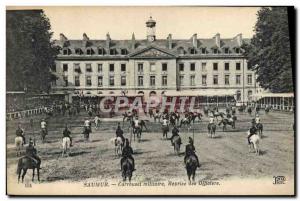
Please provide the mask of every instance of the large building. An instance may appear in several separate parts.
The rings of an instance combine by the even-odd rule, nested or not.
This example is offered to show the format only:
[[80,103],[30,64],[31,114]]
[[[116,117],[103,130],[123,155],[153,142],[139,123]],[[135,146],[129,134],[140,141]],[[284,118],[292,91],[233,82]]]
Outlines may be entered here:
[[85,33],[82,40],[72,40],[60,33],[60,40],[56,40],[56,44],[61,47],[61,51],[57,58],[55,71],[59,78],[53,85],[53,91],[60,93],[65,93],[70,101],[79,96],[94,96],[119,95],[134,96],[138,95],[142,96],[146,99],[150,96],[185,96],[192,95],[201,97],[230,96],[239,102],[247,102],[256,91],[256,81],[254,72],[248,67],[246,58],[242,55],[243,51],[242,44],[249,41],[249,39],[243,39],[241,33],[232,38],[223,39],[218,33],[212,38],[206,39],[198,38],[196,33],[189,39],[173,39],[170,33],[166,39],[157,39],[155,33],[156,21],[151,18],[146,22],[147,34],[145,39],[139,40],[135,38],[133,33],[131,40],[112,40],[108,32],[105,40],[91,40]]

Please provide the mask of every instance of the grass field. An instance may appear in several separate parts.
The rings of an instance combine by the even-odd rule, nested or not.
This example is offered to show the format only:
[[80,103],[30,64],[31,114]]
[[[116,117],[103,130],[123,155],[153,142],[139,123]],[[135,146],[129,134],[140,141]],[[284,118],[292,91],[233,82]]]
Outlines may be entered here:
[[[275,175],[294,176],[294,132],[292,128],[294,117],[291,113],[270,112],[268,115],[261,111],[261,121],[264,126],[264,136],[260,143],[262,156],[257,156],[253,153],[249,153],[246,138],[246,132],[250,125],[250,119],[254,117],[242,112],[237,114],[238,120],[236,124],[236,129],[228,128],[226,132],[222,132],[221,126],[217,128],[217,137],[213,139],[207,137],[207,130],[208,118],[204,117],[203,121],[194,123],[194,142],[201,165],[196,174],[196,180],[205,179],[209,180],[233,178],[252,178],[271,177]],[[103,119],[98,130],[93,129],[90,142],[84,142],[81,134],[83,121],[87,115],[83,114],[78,117],[53,117],[49,119],[49,134],[44,145],[39,140],[37,146],[38,152],[42,160],[41,182],[51,182],[58,181],[77,182],[88,179],[94,179],[121,180],[120,159],[114,155],[114,145],[108,141],[115,136],[115,131],[118,121],[122,121],[120,116],[112,119]],[[163,140],[160,124],[150,120],[147,124],[149,131],[142,134],[142,139],[140,143],[132,141],[132,146],[137,169],[134,173],[132,180],[145,181],[164,181],[170,179],[181,181],[187,181],[186,171],[183,162],[185,146],[188,142],[188,137],[193,135],[193,131],[182,128],[180,133],[183,143],[180,156],[175,155],[169,140]],[[24,126],[27,137],[32,136],[32,131],[29,125],[29,119],[20,119],[22,120],[7,121],[7,173],[9,178],[16,179],[16,167],[18,158],[16,157],[14,145],[15,131],[19,122]],[[75,146],[71,147],[71,157],[61,158],[61,139],[63,127],[66,122],[70,125]],[[35,132],[38,133],[38,122],[41,117],[34,117],[35,123]],[[125,137],[130,138],[127,124],[124,128]],[[26,176],[26,180],[32,179],[30,170]]]

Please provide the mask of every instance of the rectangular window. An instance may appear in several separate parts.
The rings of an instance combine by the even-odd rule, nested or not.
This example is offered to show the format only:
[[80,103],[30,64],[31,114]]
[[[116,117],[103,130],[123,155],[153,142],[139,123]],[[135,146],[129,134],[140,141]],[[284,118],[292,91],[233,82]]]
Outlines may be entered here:
[[80,86],[80,80],[79,76],[75,76],[75,86]]
[[155,63],[150,63],[150,72],[155,72],[156,70],[156,68]]
[[248,85],[252,85],[252,75],[248,75],[247,77],[247,81]]
[[184,65],[185,64],[181,63],[179,65],[179,71],[184,71]]
[[121,64],[121,72],[126,72],[126,64]]
[[206,70],[206,63],[204,62],[200,64],[202,65],[201,66],[202,72],[206,72],[207,68]]
[[63,72],[67,72],[68,70],[68,64],[63,64]]
[[216,71],[218,70],[218,63],[213,63],[213,70]]
[[143,72],[143,63],[139,63],[138,66],[138,72],[141,73]]
[[64,49],[63,51],[63,55],[68,55],[69,54],[69,50],[68,49]]
[[86,64],[86,72],[92,72],[92,68],[91,64]]
[[225,48],[224,50],[225,54],[229,54],[229,48]]
[[218,54],[218,49],[214,48],[216,49],[213,49],[213,54]]
[[87,49],[87,55],[93,55],[93,50],[91,49]]
[[229,82],[230,76],[229,75],[225,75],[225,85],[229,85],[231,83]]
[[98,64],[98,72],[101,73],[102,73],[103,69],[103,64]]
[[143,76],[138,76],[138,86],[143,86]]
[[155,86],[155,76],[150,76],[150,86]]
[[75,63],[74,66],[74,72],[79,73],[81,72],[80,65],[79,63]]
[[207,75],[202,75],[202,85],[207,85]]
[[240,85],[241,83],[241,75],[236,75],[236,85]]
[[121,86],[126,86],[126,76],[121,76]]
[[68,76],[63,76],[63,80],[66,87],[68,86]]
[[229,71],[229,63],[225,63],[224,65],[225,69],[225,71]]
[[127,55],[127,49],[121,49],[121,55]]
[[241,70],[241,63],[239,62],[237,63],[236,64],[236,69],[237,71]]
[[240,54],[241,50],[240,52],[240,48],[236,48],[235,51],[236,54]]
[[162,76],[162,86],[167,86],[167,76]]
[[110,49],[110,55],[116,55],[117,53],[116,49]]
[[179,85],[182,86],[184,85],[184,81],[182,80],[184,80],[184,76],[182,75],[180,76],[179,77]]
[[110,72],[114,72],[114,64],[109,64],[109,70]]
[[218,85],[218,75],[214,75],[213,78],[213,83],[214,85]]
[[104,49],[103,48],[99,48],[98,51],[99,56],[100,55],[104,55]]
[[190,84],[191,86],[195,86],[195,75],[191,75],[190,78]]
[[86,76],[86,86],[91,86],[92,84],[91,80],[91,76]]
[[103,77],[102,76],[98,76],[98,87],[102,87],[103,85]]
[[195,63],[191,63],[190,66],[190,71],[195,71]]
[[109,79],[109,84],[110,86],[114,86],[114,76],[110,76]]
[[80,48],[76,48],[75,50],[75,54],[80,55],[82,54],[82,50]]
[[206,49],[204,48],[202,48],[201,51],[202,54],[206,54]]
[[167,71],[167,63],[163,63],[162,66],[162,71]]

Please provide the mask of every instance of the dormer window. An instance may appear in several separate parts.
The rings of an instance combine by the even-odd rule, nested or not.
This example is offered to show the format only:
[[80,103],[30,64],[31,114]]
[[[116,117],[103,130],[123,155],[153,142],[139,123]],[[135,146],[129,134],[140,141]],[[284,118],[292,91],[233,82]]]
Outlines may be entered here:
[[206,54],[206,48],[201,48],[201,52],[202,54]]
[[121,55],[127,55],[127,49],[121,49]]
[[240,48],[235,48],[235,52],[236,54],[240,54],[241,52]]
[[102,48],[98,48],[98,54],[100,55],[104,55],[104,49]]
[[184,55],[185,52],[183,47],[180,47],[177,49],[179,54],[182,55]]
[[94,51],[93,53],[93,49],[92,50],[91,48],[87,49],[87,53],[86,51],[87,55],[93,55]]
[[225,54],[229,54],[229,48],[225,48],[224,51]]
[[67,49],[63,49],[63,55],[69,55],[71,53],[70,49],[66,48]]
[[191,48],[193,49],[190,49],[190,54],[196,54],[196,52],[195,48]]
[[116,55],[117,53],[116,49],[110,49],[110,55]]
[[216,48],[213,49],[213,54],[218,54],[218,49]]
[[75,50],[75,54],[80,55],[84,54],[83,53],[81,49],[80,48],[76,48]]

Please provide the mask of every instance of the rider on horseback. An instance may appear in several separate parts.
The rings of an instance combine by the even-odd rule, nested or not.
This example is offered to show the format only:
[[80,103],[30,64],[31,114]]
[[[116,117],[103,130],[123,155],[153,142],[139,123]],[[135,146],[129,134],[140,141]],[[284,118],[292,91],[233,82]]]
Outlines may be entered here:
[[87,130],[91,132],[91,123],[87,117],[84,123],[85,132],[86,130],[87,132]]
[[43,131],[44,130],[46,134],[47,132],[47,124],[45,120],[46,119],[42,119],[40,124],[41,126],[41,130]]
[[21,128],[21,124],[18,124],[18,127],[16,131],[16,136],[18,137],[22,137],[23,141],[22,145],[26,144],[26,142],[24,134],[24,129]]
[[254,119],[252,119],[252,125],[250,129],[249,128],[249,133],[247,137],[248,141],[249,146],[251,144],[250,141],[251,136],[257,133],[257,131],[256,124]]
[[256,124],[260,123],[260,118],[258,114],[256,114],[255,122]]
[[209,118],[209,126],[215,124],[215,119],[213,115],[210,115]]
[[[175,125],[174,128],[172,130],[172,135],[170,139],[171,141],[171,145],[174,146],[173,138],[176,136],[179,136],[179,130]],[[180,143],[181,145],[181,142]]]
[[116,137],[120,137],[122,139],[123,145],[125,141],[125,139],[123,135],[124,132],[123,131],[120,126],[120,123],[118,123],[118,126],[116,132]]
[[186,163],[186,161],[188,157],[192,155],[196,158],[197,162],[197,167],[201,167],[200,166],[199,160],[195,152],[195,148],[193,142],[193,140],[190,136],[189,139],[189,144],[187,145],[186,146],[184,161],[185,165]]
[[38,165],[40,165],[41,161],[40,157],[37,155],[37,151],[33,144],[33,142],[31,138],[29,140],[29,144],[26,148],[26,156],[31,159]]
[[[126,158],[128,158],[132,160],[133,170],[133,171],[136,170],[135,167],[135,162],[133,156],[132,158],[133,150],[130,146],[129,143],[129,141],[126,137],[125,143],[125,147],[124,147],[122,152],[121,167],[123,162]],[[121,168],[122,170],[122,167]]]
[[74,146],[72,144],[72,137],[70,136],[71,132],[69,129],[67,124],[66,123],[65,129],[63,131],[63,138],[66,137],[68,137],[70,140],[70,146]]

